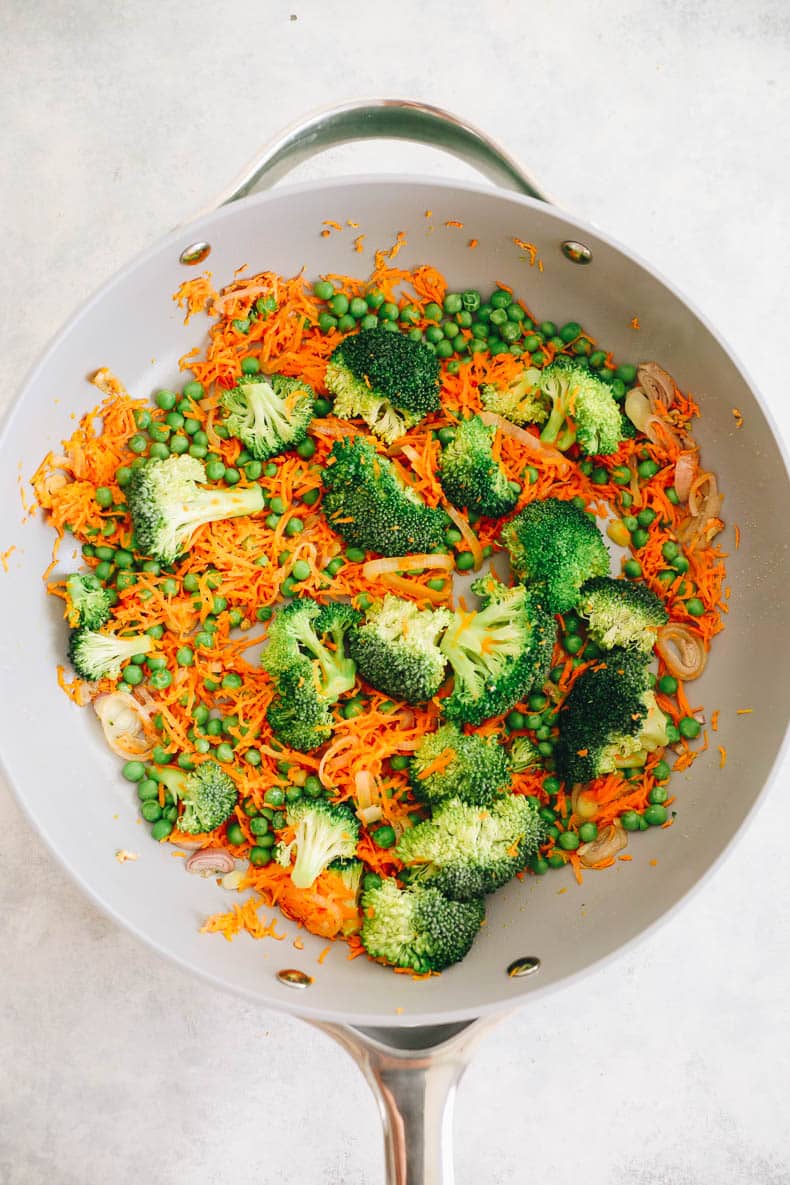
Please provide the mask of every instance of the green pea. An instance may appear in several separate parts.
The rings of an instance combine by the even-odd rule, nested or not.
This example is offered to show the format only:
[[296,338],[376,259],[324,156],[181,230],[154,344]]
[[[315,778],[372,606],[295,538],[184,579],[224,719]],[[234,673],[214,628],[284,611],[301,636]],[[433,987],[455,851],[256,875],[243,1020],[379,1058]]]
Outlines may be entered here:
[[409,759],[407,756],[400,754],[395,754],[389,758],[392,770],[399,771],[405,770],[409,765]]
[[241,475],[238,469],[232,466],[224,468],[223,479],[227,485],[236,485],[240,480]]
[[650,826],[659,826],[666,822],[668,815],[666,808],[662,805],[658,804],[651,804],[643,811],[643,817],[646,823]]
[[338,319],[326,312],[322,312],[319,316],[318,323],[319,328],[322,333],[327,334],[336,328],[338,324]]
[[149,822],[154,823],[162,817],[162,809],[159,804],[158,800],[152,798],[143,802],[140,808],[140,813],[145,820]]
[[567,344],[575,340],[582,332],[582,328],[579,323],[571,321],[565,324],[559,331],[559,336],[564,343]]
[[393,847],[396,842],[396,835],[394,829],[388,825],[384,825],[370,832],[371,838],[376,846],[383,849],[387,849]]
[[153,778],[145,777],[137,782],[137,791],[138,799],[142,802],[156,800],[158,801],[159,789],[158,783]]
[[688,571],[690,566],[689,560],[684,555],[678,555],[671,563],[672,568],[679,574],[682,574]]
[[634,365],[628,364],[624,364],[617,367],[614,373],[617,379],[628,385],[633,384],[636,378],[637,373],[637,369]]
[[222,689],[229,690],[239,690],[243,685],[243,677],[239,674],[235,672],[228,672],[223,677],[221,683]]
[[259,607],[256,611],[256,620],[263,622],[270,620],[273,614],[273,608],[269,605],[265,605]]
[[667,788],[655,786],[648,794],[648,800],[650,804],[660,805],[666,802],[669,795]]
[[164,690],[170,686],[172,682],[172,676],[169,670],[162,668],[153,671],[149,679],[151,686],[158,690]]
[[225,473],[225,464],[221,461],[210,461],[205,465],[206,476],[209,481],[218,481],[222,479]]
[[292,537],[301,533],[304,529],[304,521],[297,517],[292,517],[286,525],[285,532],[285,536]]
[[234,820],[228,824],[226,831],[227,842],[233,846],[238,846],[244,843],[246,838],[240,824]]
[[351,547],[351,548],[346,549],[345,555],[349,562],[356,563],[361,563],[365,561],[366,557],[366,552],[360,548]]
[[[165,669],[167,665],[167,661],[164,656],[152,655],[140,656],[143,662],[138,665],[147,665],[150,671]],[[135,656],[132,661],[138,661],[138,656]]]
[[572,830],[561,832],[557,839],[557,843],[559,847],[566,851],[574,851],[579,847],[580,839],[579,834]]
[[579,839],[584,843],[589,843],[594,841],[598,835],[598,828],[596,824],[588,821],[582,824],[579,828]]
[[284,791],[278,787],[272,787],[265,793],[265,801],[267,805],[276,808],[282,806],[285,800]]
[[324,280],[318,280],[313,286],[313,291],[316,297],[320,300],[327,301],[331,299],[335,292],[334,286],[330,281]]
[[342,709],[342,714],[345,719],[352,719],[358,717],[364,713],[365,709],[365,701],[359,697],[354,697],[345,704]]
[[145,776],[145,766],[141,761],[131,760],[125,763],[122,768],[122,775],[128,781],[135,783],[140,782]]
[[554,745],[552,741],[542,741],[537,744],[538,752],[544,757],[550,757],[553,755]]
[[620,817],[620,822],[624,830],[632,832],[640,829],[640,815],[636,812],[631,810],[623,813]]
[[547,793],[552,796],[556,795],[559,791],[561,787],[560,781],[555,777],[549,777],[544,779],[543,786]]
[[650,537],[648,531],[641,528],[638,528],[632,532],[631,537],[632,545],[638,549],[644,547],[648,542]]
[[264,847],[260,845],[256,845],[250,848],[249,857],[250,863],[254,866],[258,867],[266,865],[272,860],[273,854],[270,847]]
[[637,469],[638,474],[641,478],[648,479],[654,476],[659,472],[660,467],[655,461],[649,459],[639,462]]
[[521,712],[514,710],[509,713],[505,720],[506,726],[510,731],[519,731],[525,729],[527,722],[525,717]]
[[131,662],[124,670],[122,676],[123,681],[130,685],[135,686],[141,684],[144,678],[144,674],[140,667]]
[[572,655],[578,654],[584,645],[584,639],[578,635],[567,635],[564,641],[565,650]]
[[232,746],[225,742],[221,742],[214,750],[217,761],[227,764],[233,761],[234,754]]
[[173,829],[173,824],[170,820],[159,818],[153,825],[151,829],[151,835],[154,840],[161,842],[169,836]]
[[687,739],[695,739],[699,734],[701,730],[701,726],[699,722],[692,717],[683,717],[679,722],[678,729],[681,736]]
[[688,613],[693,616],[699,617],[705,614],[705,607],[703,603],[699,598],[693,597],[685,602],[685,606]]
[[625,562],[623,566],[623,571],[625,576],[630,579],[636,579],[640,577],[642,573],[642,568],[638,561],[631,559]]
[[115,479],[120,488],[124,488],[131,481],[132,471],[128,466],[120,466],[115,473]]
[[665,674],[660,677],[658,681],[658,689],[664,694],[670,696],[676,694],[678,687],[678,680],[669,674]]
[[260,363],[258,358],[252,355],[247,355],[241,361],[241,370],[243,374],[250,375],[259,373],[260,369]]
[[196,380],[192,380],[184,385],[182,391],[182,395],[186,398],[194,402],[202,399],[205,393],[204,387],[202,383]]
[[145,437],[139,434],[135,434],[128,440],[128,448],[133,452],[139,455],[144,453],[148,446],[148,442]]
[[309,578],[311,571],[310,564],[304,560],[298,560],[293,566],[291,574],[294,580],[301,582]]
[[253,818],[252,818],[249,825],[251,833],[256,836],[268,834],[270,829],[269,821],[264,816],[258,816]]
[[655,765],[653,772],[657,780],[662,781],[666,781],[671,776],[671,770],[669,765],[666,761],[662,760]]
[[176,394],[172,390],[166,389],[162,389],[155,394],[154,398],[155,402],[159,408],[167,412],[171,411],[175,406],[178,400]]
[[433,578],[427,582],[427,587],[434,591],[443,591],[446,585],[446,580],[439,578]]
[[317,798],[323,796],[323,786],[319,778],[315,775],[308,775],[305,780],[303,788],[308,797]]
[[396,322],[399,314],[398,305],[392,302],[386,301],[378,308],[378,314],[381,321],[386,322]]

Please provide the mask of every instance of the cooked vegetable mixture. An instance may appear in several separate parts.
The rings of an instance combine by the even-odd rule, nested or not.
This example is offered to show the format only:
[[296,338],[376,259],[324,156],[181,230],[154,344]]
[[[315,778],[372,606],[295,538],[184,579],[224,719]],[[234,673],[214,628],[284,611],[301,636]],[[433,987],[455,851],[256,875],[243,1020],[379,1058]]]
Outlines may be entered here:
[[271,934],[257,911],[272,904],[319,936],[345,939],[351,951],[419,975],[437,972],[466,956],[484,919],[485,898],[513,878],[570,866],[578,879],[619,859],[631,833],[673,823],[671,773],[692,763],[703,717],[685,689],[700,673],[726,607],[719,495],[715,476],[702,470],[690,426],[699,409],[657,364],[617,361],[576,323],[542,322],[509,290],[453,292],[429,265],[403,271],[381,252],[368,280],[327,274],[312,285],[265,272],[214,292],[207,276],[181,285],[178,303],[213,317],[207,343],[181,360],[190,379],[147,400],[131,397],[106,369],[93,377],[106,399],[38,469],[33,486],[54,530],[80,541],[86,570],[62,574],[47,586],[66,603],[60,683],[76,703],[93,705],[154,840],[196,850],[186,865],[243,892],[242,904],[208,920],[207,930]]

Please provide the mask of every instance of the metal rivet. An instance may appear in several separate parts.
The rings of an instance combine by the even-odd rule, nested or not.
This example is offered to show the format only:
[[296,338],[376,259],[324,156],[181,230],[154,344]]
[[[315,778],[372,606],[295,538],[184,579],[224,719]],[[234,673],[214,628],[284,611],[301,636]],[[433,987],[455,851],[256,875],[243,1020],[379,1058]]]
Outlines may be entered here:
[[192,266],[196,265],[204,261],[208,256],[211,250],[211,244],[202,241],[191,244],[182,251],[179,257],[180,262],[185,265]]
[[575,263],[580,264],[587,264],[591,262],[593,257],[592,252],[585,244],[575,241],[564,241],[561,245],[561,249],[566,258]]
[[281,983],[287,986],[298,989],[304,989],[310,986],[314,982],[312,977],[297,969],[286,969],[278,971],[276,977]]
[[512,978],[527,976],[537,973],[540,969],[541,963],[539,958],[532,956],[528,956],[517,959],[510,963],[507,969],[508,976]]

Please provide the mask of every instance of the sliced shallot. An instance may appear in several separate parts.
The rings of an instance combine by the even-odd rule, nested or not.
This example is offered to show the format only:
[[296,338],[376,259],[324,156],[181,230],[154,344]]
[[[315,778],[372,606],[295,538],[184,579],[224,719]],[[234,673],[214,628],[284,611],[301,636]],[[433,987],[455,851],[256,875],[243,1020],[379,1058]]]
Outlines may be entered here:
[[666,666],[669,673],[674,677],[685,681],[695,679],[701,675],[706,665],[707,654],[702,637],[682,623],[670,622],[658,631],[656,649]]
[[647,395],[651,405],[651,410],[655,410],[656,404],[659,399],[667,410],[675,400],[676,386],[671,376],[655,362],[647,362],[639,365],[637,371],[637,382]]
[[682,451],[676,462],[673,484],[680,502],[685,504],[688,500],[691,489],[697,470],[697,451]]
[[364,563],[362,570],[362,577],[367,580],[373,580],[385,574],[425,568],[432,568],[450,571],[454,568],[454,560],[451,555],[422,553],[406,556],[381,558]]
[[581,845],[578,849],[578,854],[580,862],[584,867],[590,869],[613,860],[617,854],[627,846],[628,840],[627,832],[616,822],[602,829],[595,840]]
[[493,412],[483,411],[480,416],[484,423],[494,426],[508,436],[518,441],[530,457],[546,462],[555,464],[562,474],[567,474],[571,468],[571,464],[561,451],[532,434]]
[[208,847],[194,852],[185,862],[185,868],[188,873],[206,877],[231,873],[235,867],[235,860],[229,852],[222,848],[214,848]]
[[578,817],[586,820],[592,818],[595,814],[598,808],[598,802],[586,791],[579,784],[572,789],[571,800],[573,813]]
[[131,694],[114,692],[100,696],[93,701],[93,707],[101,723],[108,745],[115,754],[126,759],[147,759],[152,753],[157,740],[157,735],[150,720],[149,712]]

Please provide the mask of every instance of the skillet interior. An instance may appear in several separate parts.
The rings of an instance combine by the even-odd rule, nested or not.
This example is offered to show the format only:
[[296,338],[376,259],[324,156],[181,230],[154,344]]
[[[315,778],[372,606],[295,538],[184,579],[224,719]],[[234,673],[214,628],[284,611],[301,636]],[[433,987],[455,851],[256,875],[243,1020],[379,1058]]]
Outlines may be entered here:
[[[542,204],[472,185],[389,178],[289,187],[223,209],[163,241],[104,287],[63,330],[28,381],[0,439],[0,488],[8,543],[17,544],[0,587],[5,634],[0,642],[1,740],[6,769],[28,813],[64,864],[101,906],[158,949],[221,985],[271,1005],[323,1018],[393,1026],[476,1016],[561,983],[629,942],[673,908],[716,862],[752,809],[780,749],[787,722],[787,590],[790,583],[790,530],[786,514],[790,484],[782,455],[750,385],[710,328],[669,286],[598,233]],[[181,864],[153,844],[137,822],[132,788],[121,780],[117,760],[106,750],[93,714],[73,708],[56,685],[55,667],[63,655],[64,629],[55,601],[44,596],[40,576],[50,557],[52,534],[37,517],[20,526],[18,476],[30,477],[44,452],[72,431],[73,419],[98,401],[85,376],[102,364],[114,370],[137,396],[177,381],[177,359],[197,342],[204,327],[198,317],[186,328],[170,296],[186,275],[178,253],[197,238],[211,241],[214,284],[226,283],[242,262],[256,270],[367,273],[375,247],[389,245],[401,229],[408,235],[399,263],[430,262],[444,272],[452,286],[488,288],[497,279],[511,285],[541,318],[576,319],[623,360],[658,359],[699,400],[704,415],[697,431],[705,466],[717,471],[724,493],[731,612],[693,699],[721,712],[717,743],[727,747],[729,761],[722,771],[715,750],[673,781],[679,815],[673,828],[634,837],[632,863],[589,875],[578,889],[568,871],[512,884],[489,901],[488,921],[466,962],[435,979],[416,983],[359,960],[349,963],[340,944],[319,968],[315,960],[324,943],[307,935],[303,952],[290,945],[296,928],[279,921],[287,940],[254,942],[241,935],[232,945],[197,932],[206,914],[228,907],[229,897],[211,882],[185,876]],[[304,968],[316,981],[299,995],[275,981],[274,972],[288,966]],[[542,973],[530,980],[509,980],[504,968],[522,954],[541,957]],[[562,240],[580,238],[594,250],[592,266],[573,266],[558,250]],[[514,235],[535,244],[545,270],[530,266],[512,240]],[[358,221],[360,229],[320,237],[323,219]],[[140,853],[137,863],[119,865],[113,857],[119,847]],[[369,253],[355,254],[351,238],[362,231]],[[741,549],[732,551],[734,522],[742,529]],[[731,408],[741,409],[745,427],[736,429]],[[641,321],[638,336],[629,325],[635,313]],[[446,220],[463,221],[464,229],[445,227]],[[465,248],[470,237],[480,240],[476,251]]]

